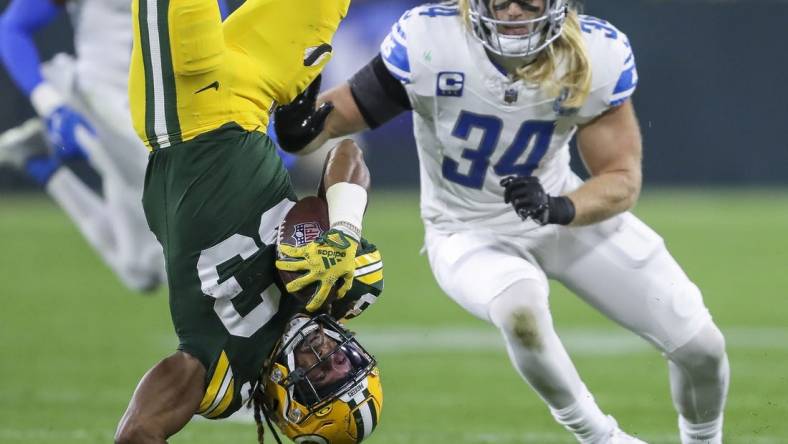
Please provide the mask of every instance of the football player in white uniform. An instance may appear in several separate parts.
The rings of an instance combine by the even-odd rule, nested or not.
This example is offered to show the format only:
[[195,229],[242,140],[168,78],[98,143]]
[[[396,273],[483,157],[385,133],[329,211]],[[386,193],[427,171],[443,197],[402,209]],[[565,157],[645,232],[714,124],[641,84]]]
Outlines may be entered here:
[[[153,290],[165,280],[164,261],[160,246],[148,228],[142,209],[141,198],[148,152],[132,129],[128,98],[128,77],[132,38],[131,8],[129,0],[12,0],[0,19],[0,56],[16,84],[29,97],[38,116],[0,136],[0,163],[17,167],[45,189],[74,222],[91,245],[128,288],[144,292]],[[47,63],[41,63],[33,35],[64,13],[68,13],[74,32],[75,57],[60,53]],[[94,191],[69,169],[62,166],[73,160],[87,158],[102,179],[102,194]],[[220,5],[226,14],[224,0]]]
[[[641,137],[631,98],[638,80],[634,56],[626,35],[605,20],[577,14],[564,0],[464,0],[418,7],[405,13],[382,44],[381,54],[347,83],[324,94],[315,108],[317,84],[297,104],[281,108],[276,122],[293,122],[277,128],[282,145],[291,151],[310,152],[332,137],[379,126],[401,112],[412,108],[421,170],[421,210],[426,232],[426,245],[433,274],[444,291],[467,311],[501,329],[513,365],[547,404],[555,419],[584,443],[642,442],[621,431],[613,419],[602,412],[581,380],[554,329],[548,302],[548,279],[558,280],[603,314],[652,343],[666,357],[682,443],[720,443],[729,372],[724,339],[704,305],[701,294],[667,250],[661,237],[630,213],[641,190]],[[569,169],[569,142],[574,136],[591,178],[584,182]]]

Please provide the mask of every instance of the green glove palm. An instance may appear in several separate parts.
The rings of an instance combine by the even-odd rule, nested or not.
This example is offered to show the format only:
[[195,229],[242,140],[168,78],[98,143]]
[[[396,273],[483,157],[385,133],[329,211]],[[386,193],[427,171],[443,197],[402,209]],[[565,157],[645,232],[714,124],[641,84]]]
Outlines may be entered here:
[[322,234],[319,238],[302,247],[294,247],[287,245],[279,245],[279,251],[284,257],[276,261],[276,266],[279,270],[294,272],[305,271],[306,274],[286,284],[286,290],[292,294],[313,283],[318,283],[318,287],[307,303],[305,308],[309,312],[315,312],[324,304],[332,288],[341,278],[344,282],[337,292],[337,298],[341,299],[352,286],[355,268],[355,258],[358,242],[343,232],[335,229],[331,229]]

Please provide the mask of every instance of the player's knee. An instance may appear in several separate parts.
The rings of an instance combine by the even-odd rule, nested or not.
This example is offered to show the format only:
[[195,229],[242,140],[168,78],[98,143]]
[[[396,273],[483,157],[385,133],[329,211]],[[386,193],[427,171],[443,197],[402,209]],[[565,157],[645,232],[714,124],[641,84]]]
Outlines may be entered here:
[[719,368],[726,360],[726,346],[725,339],[722,333],[716,325],[710,321],[686,344],[668,355],[669,359],[678,365],[686,369],[703,370],[713,371]]
[[547,301],[547,288],[539,282],[530,280],[522,280],[512,285],[492,301],[489,312],[491,321],[501,330],[508,340],[530,349],[537,349],[541,348],[545,331],[551,324],[550,320],[549,307]]

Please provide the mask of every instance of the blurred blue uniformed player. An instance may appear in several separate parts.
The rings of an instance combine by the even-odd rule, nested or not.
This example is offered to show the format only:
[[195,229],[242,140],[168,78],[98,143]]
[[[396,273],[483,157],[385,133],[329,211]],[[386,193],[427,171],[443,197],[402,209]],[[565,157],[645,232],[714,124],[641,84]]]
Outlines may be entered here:
[[[141,204],[141,197],[148,152],[132,129],[128,97],[128,77],[132,37],[132,22],[130,2],[126,0],[12,0],[0,19],[0,56],[16,85],[29,99],[38,116],[0,136],[0,163],[17,168],[42,187],[70,217],[90,244],[127,287],[136,291],[151,291],[165,280],[164,263],[161,248],[147,226]],[[42,64],[34,39],[36,33],[53,22],[64,13],[68,15],[74,31],[75,56],[62,53]],[[86,159],[102,178],[102,193],[95,191],[67,166],[71,161]],[[225,0],[219,2],[224,17],[229,13]]]

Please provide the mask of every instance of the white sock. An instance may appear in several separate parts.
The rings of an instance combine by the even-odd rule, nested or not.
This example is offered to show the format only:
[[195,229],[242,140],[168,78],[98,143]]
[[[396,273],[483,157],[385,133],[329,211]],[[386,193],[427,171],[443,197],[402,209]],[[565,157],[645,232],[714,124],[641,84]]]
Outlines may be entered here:
[[679,414],[680,437],[683,444],[721,443],[724,405],[726,400],[730,376],[729,362],[726,355],[724,338],[718,328],[710,322],[688,343],[669,355],[669,369],[671,388],[674,404]]
[[605,442],[616,426],[614,421],[603,413],[596,403],[592,395],[586,390],[585,394],[580,398],[578,402],[568,407],[558,410],[550,408],[550,410],[555,420],[574,435],[580,443],[587,444]]
[[[546,403],[557,422],[573,433],[580,442],[587,443],[605,442],[614,426],[611,420],[602,412],[580,378],[554,328],[547,301],[548,288],[546,282],[535,280],[522,280],[514,283],[491,302],[489,308],[490,319],[502,332],[510,359],[516,369]],[[522,336],[525,331],[530,332],[528,336],[532,343],[524,343]]]
[[681,442],[683,444],[722,444],[723,415],[714,420],[705,423],[695,424],[689,422],[683,417],[680,414],[678,419]]

